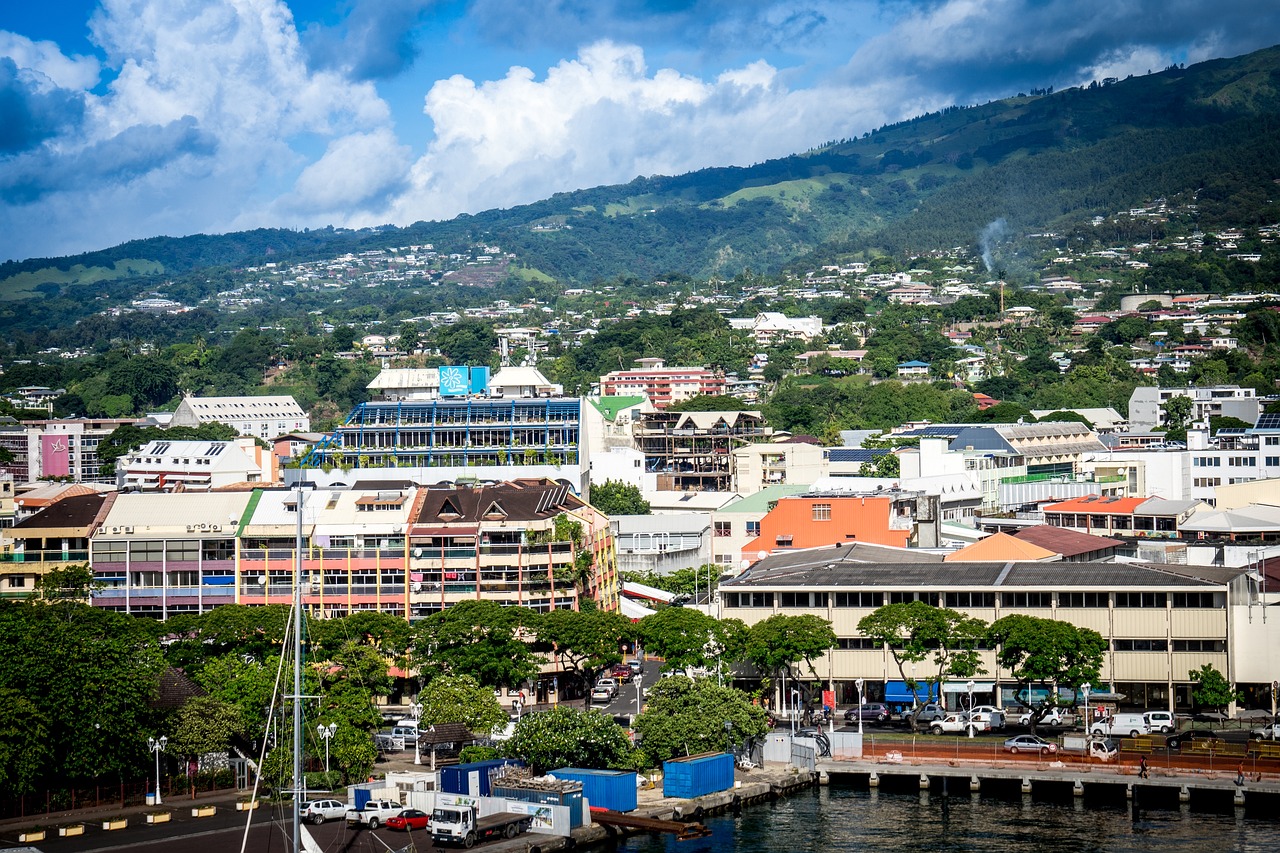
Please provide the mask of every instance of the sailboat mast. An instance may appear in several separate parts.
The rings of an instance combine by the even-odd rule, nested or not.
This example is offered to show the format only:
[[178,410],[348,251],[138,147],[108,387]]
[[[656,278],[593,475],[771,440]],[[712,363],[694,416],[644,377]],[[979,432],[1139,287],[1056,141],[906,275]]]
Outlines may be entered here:
[[292,830],[293,852],[302,851],[301,830],[301,800],[305,786],[302,774],[303,734],[302,681],[302,604],[303,562],[302,558],[303,538],[303,500],[302,481],[300,477],[297,484],[295,559],[295,572],[292,607],[293,612],[293,764]]

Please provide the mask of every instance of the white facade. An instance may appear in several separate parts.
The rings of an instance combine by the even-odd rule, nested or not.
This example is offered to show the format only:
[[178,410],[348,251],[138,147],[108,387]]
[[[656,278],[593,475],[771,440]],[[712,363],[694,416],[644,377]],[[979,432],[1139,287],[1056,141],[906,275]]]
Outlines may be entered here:
[[206,491],[239,482],[269,482],[271,478],[270,462],[275,458],[268,450],[263,452],[268,469],[264,470],[237,441],[175,441],[156,439],[119,460],[117,466],[121,489],[132,491]]
[[1233,416],[1252,424],[1257,421],[1259,412],[1259,401],[1253,388],[1227,385],[1221,386],[1193,388],[1159,388],[1151,386],[1139,386],[1132,392],[1129,404],[1129,422],[1139,429],[1165,425],[1166,419],[1160,405],[1175,397],[1187,397],[1193,400],[1192,421],[1203,422],[1212,416]]
[[232,426],[239,434],[269,440],[283,434],[310,431],[310,419],[292,396],[194,397],[189,395],[179,405],[174,414],[172,425],[194,427],[203,423],[217,422]]
[[609,481],[615,481],[635,486],[644,492],[657,490],[657,475],[644,470],[644,454],[630,447],[609,447],[605,451],[592,453],[590,460],[590,481],[593,486],[601,485]]

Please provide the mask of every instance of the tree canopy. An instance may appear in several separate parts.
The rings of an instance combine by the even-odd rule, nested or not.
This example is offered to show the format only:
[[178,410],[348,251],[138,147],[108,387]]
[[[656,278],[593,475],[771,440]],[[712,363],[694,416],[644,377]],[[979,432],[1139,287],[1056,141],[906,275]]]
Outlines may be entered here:
[[[1033,712],[1033,723],[1044,717],[1056,702],[1056,686],[1077,687],[1082,684],[1098,681],[1108,642],[1097,631],[1073,625],[1064,621],[1016,614],[1003,617],[992,624],[988,633],[988,640],[998,645],[997,660],[1022,686],[1013,695],[1017,703]],[[1044,703],[1032,702],[1032,686],[1039,687],[1048,698]]]
[[624,729],[609,717],[595,711],[584,711],[561,704],[549,711],[523,715],[515,727],[513,734],[503,745],[503,755],[523,760],[540,775],[561,767],[574,767],[594,769],[625,769],[634,767],[633,748]]
[[650,515],[651,509],[649,502],[645,500],[639,488],[635,485],[607,479],[606,483],[591,486],[590,500],[593,507],[606,515]]
[[[968,678],[982,672],[977,647],[986,634],[987,626],[983,621],[951,609],[935,607],[921,601],[886,604],[860,620],[858,626],[859,632],[880,645],[888,645],[902,678],[912,691],[917,708],[930,696],[940,696],[941,684],[949,677]],[[924,684],[933,686],[921,697],[919,680],[908,674],[908,668],[927,660],[933,664],[933,672],[924,678]]]
[[719,686],[711,679],[691,679],[678,675],[661,678],[649,691],[645,710],[640,715],[635,724],[645,756],[651,764],[665,761],[671,758],[727,749],[744,741],[763,736],[767,730],[766,711],[752,703],[747,695],[735,688]]

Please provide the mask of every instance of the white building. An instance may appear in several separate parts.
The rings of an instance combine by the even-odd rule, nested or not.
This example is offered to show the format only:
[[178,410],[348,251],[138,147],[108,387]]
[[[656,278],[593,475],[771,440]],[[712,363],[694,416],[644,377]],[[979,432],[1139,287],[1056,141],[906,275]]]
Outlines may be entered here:
[[270,450],[257,447],[251,438],[234,441],[176,441],[156,439],[117,461],[117,474],[121,488],[130,491],[193,491],[202,492],[241,482],[271,482],[274,478],[276,457]]
[[1129,404],[1129,420],[1138,429],[1166,425],[1165,414],[1161,408],[1162,404],[1175,397],[1188,397],[1194,402],[1190,420],[1202,423],[1212,416],[1232,416],[1251,424],[1257,422],[1260,409],[1260,402],[1253,388],[1230,385],[1222,386],[1175,388],[1159,388],[1151,386],[1139,386],[1132,392]]
[[193,397],[188,395],[177,407],[171,425],[195,427],[203,423],[217,422],[231,426],[241,435],[269,440],[286,433],[310,431],[310,419],[292,396]]

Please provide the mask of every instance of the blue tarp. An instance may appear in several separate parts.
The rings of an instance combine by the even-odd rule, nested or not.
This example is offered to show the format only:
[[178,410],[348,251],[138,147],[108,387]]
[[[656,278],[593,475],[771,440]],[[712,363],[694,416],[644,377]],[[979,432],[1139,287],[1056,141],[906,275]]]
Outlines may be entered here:
[[[885,702],[891,704],[914,704],[915,696],[904,681],[888,681],[885,688]],[[917,683],[921,702],[936,701],[938,695],[936,684]]]

